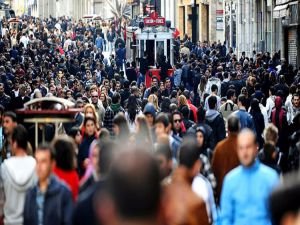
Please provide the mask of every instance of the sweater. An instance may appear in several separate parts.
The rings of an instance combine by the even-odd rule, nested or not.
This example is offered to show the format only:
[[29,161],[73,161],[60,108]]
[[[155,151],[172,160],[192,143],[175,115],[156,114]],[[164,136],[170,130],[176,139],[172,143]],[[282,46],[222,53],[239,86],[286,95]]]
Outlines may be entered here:
[[247,168],[243,166],[239,166],[226,175],[223,185],[221,200],[221,225],[242,225],[246,224],[265,225],[271,225],[270,214],[268,210],[268,198],[271,192],[279,180],[277,173],[272,169],[262,164],[257,159],[253,165]]

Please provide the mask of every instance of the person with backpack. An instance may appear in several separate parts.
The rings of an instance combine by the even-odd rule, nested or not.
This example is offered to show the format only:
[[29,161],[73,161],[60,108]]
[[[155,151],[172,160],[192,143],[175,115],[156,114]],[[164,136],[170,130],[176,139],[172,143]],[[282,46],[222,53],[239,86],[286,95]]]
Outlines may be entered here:
[[206,123],[212,128],[213,132],[213,134],[212,134],[215,138],[216,143],[217,143],[222,140],[226,137],[226,133],[224,120],[221,114],[215,109],[217,104],[217,100],[216,96],[210,96],[208,100],[208,103],[209,109],[206,113]]
[[227,92],[227,100],[220,108],[220,112],[225,120],[227,121],[227,119],[231,113],[236,111],[238,110],[238,106],[234,103],[236,99],[235,90],[231,89],[230,88]]

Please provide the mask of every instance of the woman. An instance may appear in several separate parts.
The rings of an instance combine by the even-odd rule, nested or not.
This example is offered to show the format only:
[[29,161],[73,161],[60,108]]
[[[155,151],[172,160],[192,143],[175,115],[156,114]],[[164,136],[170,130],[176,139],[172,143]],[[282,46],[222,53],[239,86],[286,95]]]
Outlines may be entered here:
[[[86,104],[84,107],[83,111],[84,117],[90,117],[94,118],[96,122],[96,126],[99,131],[100,127],[99,117],[98,113],[96,111],[95,106],[92,104]],[[81,126],[81,127],[83,130],[84,126]],[[84,130],[83,131],[82,129],[82,133],[84,133]]]
[[91,143],[89,151],[89,159],[85,173],[83,177],[81,178],[80,183],[80,193],[84,192],[87,189],[94,184],[98,180],[98,176],[99,172],[97,166],[98,168],[99,152],[99,145],[97,140],[95,140]]
[[77,197],[78,197],[79,185],[79,180],[78,175],[76,171],[75,150],[77,148],[74,142],[70,137],[66,136],[62,136],[55,138],[52,144],[54,150],[55,156],[55,161],[56,163],[53,171],[56,176],[60,179],[64,181],[69,187],[72,193],[73,200],[76,201]]
[[158,98],[155,94],[151,94],[148,98],[148,103],[152,103],[154,105],[156,112],[160,112],[160,110],[158,102]]
[[207,81],[206,77],[204,76],[202,76],[200,80],[200,82],[198,86],[198,93],[200,97],[201,102],[203,102],[204,99],[203,98],[205,92]]
[[142,114],[140,115],[138,115],[136,119],[136,133],[135,137],[136,145],[139,146],[147,146],[152,149],[153,149],[153,141],[151,132],[147,122],[146,117]]
[[70,136],[73,140],[77,146],[76,152],[77,150],[76,154],[78,154],[78,150],[79,146],[80,145],[82,141],[82,137],[80,129],[77,127],[72,127],[69,133],[68,132],[68,136]]
[[247,112],[250,106],[250,100],[247,88],[245,87],[244,86],[241,90],[241,94],[243,94],[246,98],[246,105],[245,105]]
[[78,168],[80,177],[82,177],[84,174],[89,162],[88,155],[89,157],[89,151],[91,143],[98,137],[97,131],[96,122],[95,118],[91,117],[85,117],[84,120],[83,125],[84,131],[83,138],[82,142],[79,147],[78,160]]
[[104,108],[106,109],[108,105],[108,100],[106,94],[103,92],[101,92],[100,97],[100,99],[102,103]]
[[113,130],[115,137],[116,140],[121,144],[127,143],[129,139],[130,132],[128,124],[126,119],[123,113],[119,113],[114,117],[113,122]]
[[258,99],[254,98],[251,103],[251,107],[250,114],[252,115],[255,126],[256,133],[258,144],[259,142],[259,147],[262,147],[264,142],[263,139],[262,134],[264,130],[265,126],[264,119],[263,115],[259,106],[259,102]]
[[128,122],[129,126],[130,132],[134,132],[136,127],[136,122],[135,124],[136,118],[136,116],[140,114],[141,112],[136,99],[135,95],[130,95],[128,99],[128,105],[126,113],[125,111],[125,116]]
[[186,98],[184,95],[180,95],[178,98],[178,109],[181,113],[183,107],[186,107],[184,106],[188,107],[189,111],[189,118],[191,121],[195,121],[193,112],[191,111]]

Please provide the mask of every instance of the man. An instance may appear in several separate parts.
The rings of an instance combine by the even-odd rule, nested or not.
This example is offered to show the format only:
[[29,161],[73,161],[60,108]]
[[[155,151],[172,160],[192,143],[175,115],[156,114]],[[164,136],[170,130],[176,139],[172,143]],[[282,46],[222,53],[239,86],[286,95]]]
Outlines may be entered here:
[[[97,196],[97,193],[102,190],[107,180],[106,177],[108,173],[113,159],[116,146],[112,141],[106,140],[102,140],[99,142],[97,142],[95,148],[97,148],[99,155],[97,159],[98,161],[95,171],[98,178],[97,183],[93,184],[90,183],[90,186],[84,191],[80,194],[78,200],[77,204],[73,213],[73,225],[83,225],[87,224],[92,225],[97,225],[97,220],[96,213],[94,205],[94,201]],[[84,185],[88,182],[87,181]]]
[[269,204],[272,218],[273,225],[300,225],[300,213],[299,215],[300,206],[299,201],[295,201],[295,199],[299,199],[300,195],[300,184],[299,177],[298,173],[296,173],[286,177],[280,185],[271,195],[269,200]]
[[233,114],[238,117],[240,122],[240,127],[241,129],[248,128],[252,130],[254,132],[256,131],[255,128],[254,122],[252,117],[246,110],[246,99],[245,95],[241,94],[238,98],[238,108],[240,109]]
[[99,96],[97,91],[95,90],[91,92],[91,103],[94,105],[99,118],[100,126],[104,120],[105,112],[105,110],[102,103],[99,99]]
[[298,94],[294,94],[292,97],[292,106],[290,107],[288,107],[287,117],[288,123],[289,125],[293,123],[293,120],[296,115],[296,114],[300,112],[300,95]]
[[121,43],[119,43],[115,53],[116,55],[116,64],[119,70],[123,70],[123,65],[126,59],[126,48],[123,47]]
[[209,96],[208,103],[209,109],[206,113],[206,122],[212,129],[212,134],[215,138],[215,143],[217,143],[225,138],[226,134],[225,125],[224,120],[221,114],[216,110],[217,100],[216,96],[211,96],[210,98]]
[[188,141],[181,146],[179,153],[179,165],[177,169],[173,172],[171,183],[164,188],[163,196],[162,198],[163,220],[164,224],[169,225],[179,224],[192,225],[204,225],[209,224],[205,203],[202,198],[198,197],[196,193],[193,192],[192,187],[192,182],[194,178],[199,173],[201,165],[199,158],[199,150],[197,146],[194,142]]
[[148,126],[150,128],[152,136],[153,136],[154,139],[155,135],[155,123],[156,111],[154,105],[151,103],[147,103],[144,109],[143,114],[145,115]]
[[23,84],[21,84],[19,88],[19,93],[18,97],[15,98],[13,103],[12,104],[12,108],[13,110],[18,109],[22,109],[24,108],[24,104],[29,101],[30,101],[30,99],[26,94],[26,86]]
[[109,106],[106,108],[103,125],[104,125],[105,129],[106,127],[113,135],[113,129],[112,131],[113,125],[113,120],[115,116],[116,115],[120,112],[125,114],[125,111],[121,105],[121,98],[120,94],[116,92],[117,93],[114,93],[112,97],[112,101],[111,106]]
[[8,111],[3,114],[3,129],[5,137],[4,139],[3,146],[1,150],[1,154],[2,160],[3,161],[6,159],[11,157],[12,153],[12,151],[11,138],[14,130],[17,125],[17,117],[15,113],[13,112]]
[[4,161],[1,166],[0,179],[0,203],[1,215],[4,215],[4,225],[18,225],[23,224],[23,213],[26,193],[34,184],[36,179],[35,174],[35,170],[36,162],[34,158],[27,155],[27,149],[28,134],[26,130],[23,125],[17,125],[13,131],[11,137],[12,157]]
[[176,111],[172,113],[172,129],[173,135],[172,133],[173,138],[175,136],[179,138],[182,138],[183,137],[182,126],[182,116],[180,112],[178,111]]
[[173,169],[172,155],[170,147],[168,144],[157,144],[155,147],[155,156],[158,162],[160,170],[160,176],[161,180],[163,183],[168,182],[168,179]]
[[4,90],[5,92],[4,84],[2,83],[0,83],[0,104],[7,110],[9,106],[11,101],[11,97],[6,94],[5,94]]
[[54,154],[54,150],[48,145],[38,147],[35,153],[36,163],[36,171],[38,179],[37,183],[34,187],[30,189],[26,196],[24,211],[24,225],[37,225],[60,224],[71,225],[72,205],[72,195],[70,191],[67,186],[58,180],[52,173],[55,163]]
[[150,224],[155,225],[160,224],[159,221],[161,192],[159,170],[158,165],[154,157],[147,152],[140,149],[134,149],[136,150],[125,151],[120,153],[113,162],[108,178],[107,190],[105,190],[99,198],[97,211],[102,223],[101,224],[107,225],[114,224],[118,225],[125,224]]
[[151,93],[151,88],[154,87],[158,87],[158,78],[155,76],[154,75],[151,79],[151,87],[147,88],[145,91],[143,98],[146,99],[144,98],[148,99],[148,98]]
[[211,93],[205,100],[204,108],[207,110],[209,109],[208,102],[208,101],[212,95],[213,96],[216,97],[217,101],[217,103],[215,107],[216,110],[219,110],[221,103],[221,99],[218,95],[218,86],[215,84],[214,83],[211,87]]
[[212,163],[212,169],[215,176],[217,180],[216,195],[216,199],[218,203],[220,198],[223,181],[224,178],[227,173],[239,165],[239,162],[237,154],[237,137],[239,130],[239,122],[238,118],[232,115],[228,117],[228,137],[222,141],[217,144],[213,154]]
[[225,103],[220,107],[220,111],[224,119],[227,121],[228,118],[231,113],[236,111],[238,110],[238,106],[235,103],[236,98],[235,91],[236,90],[230,89],[227,92],[227,99],[226,103]]
[[155,130],[156,138],[158,139],[162,137],[168,136],[169,140],[169,144],[172,152],[173,161],[177,162],[177,153],[178,151],[182,140],[178,137],[171,134],[171,124],[167,114],[163,113],[161,113],[157,115],[155,119]]
[[270,215],[268,210],[267,201],[270,193],[277,183],[278,181],[278,175],[274,170],[260,163],[256,158],[258,151],[258,145],[256,139],[255,133],[248,129],[244,129],[238,136],[237,143],[238,155],[241,165],[227,174],[224,180],[221,197],[221,225],[228,225],[250,224],[263,225],[271,225]]

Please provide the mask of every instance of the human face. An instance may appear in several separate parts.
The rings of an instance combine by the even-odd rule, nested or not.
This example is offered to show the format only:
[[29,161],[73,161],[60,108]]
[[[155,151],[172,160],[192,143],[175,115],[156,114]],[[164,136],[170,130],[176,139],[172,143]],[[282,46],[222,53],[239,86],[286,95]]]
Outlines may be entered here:
[[160,123],[156,123],[155,126],[155,132],[157,137],[159,137],[163,135],[168,133],[167,130],[167,128],[163,125],[165,124],[158,122]]
[[53,166],[53,162],[51,159],[50,151],[42,150],[37,149],[36,154],[35,152],[36,164],[36,170],[39,181],[43,181],[47,180],[51,173]]
[[299,108],[300,106],[300,100],[299,96],[294,96],[293,99],[292,104],[293,102],[293,105],[295,108]]
[[167,89],[171,88],[171,82],[168,78],[166,81],[166,87]]
[[199,147],[202,147],[204,142],[204,137],[202,132],[197,132],[196,135],[196,140]]
[[176,114],[174,115],[173,116],[173,127],[176,132],[179,132],[181,128],[181,120],[182,122],[180,115]]
[[118,83],[117,83],[115,88],[117,92],[118,91],[121,89],[121,85]]
[[157,86],[158,84],[158,80],[156,79],[152,79],[152,86]]
[[85,112],[85,116],[88,117],[93,117],[94,119],[94,112],[92,108],[90,107],[88,107]]
[[85,131],[88,136],[90,136],[94,135],[96,131],[96,127],[95,123],[91,120],[87,121],[87,122],[85,126]]
[[148,114],[145,115],[146,117],[147,122],[149,127],[152,127],[154,122],[154,117],[152,115],[148,113]]
[[161,179],[162,181],[165,177],[169,176],[172,170],[172,160],[167,160],[167,158],[162,154],[157,154],[156,156],[157,162],[158,160],[159,166]]
[[100,98],[100,99],[103,103],[105,100],[105,94],[103,93],[101,93]]
[[15,122],[13,122],[12,118],[7,116],[4,116],[3,120],[3,124],[4,132],[6,135],[11,135],[13,131],[13,130],[17,125],[17,123]]
[[97,92],[93,92],[91,95],[92,101],[92,103],[97,103],[98,101],[98,93]]
[[257,155],[258,147],[256,143],[255,142],[255,138],[254,134],[249,131],[246,131],[239,134],[238,139],[238,157],[240,161],[241,164],[246,167],[250,167],[254,162]]
[[78,145],[80,145],[82,140],[82,136],[80,132],[81,131],[78,131],[75,137],[75,143]]

